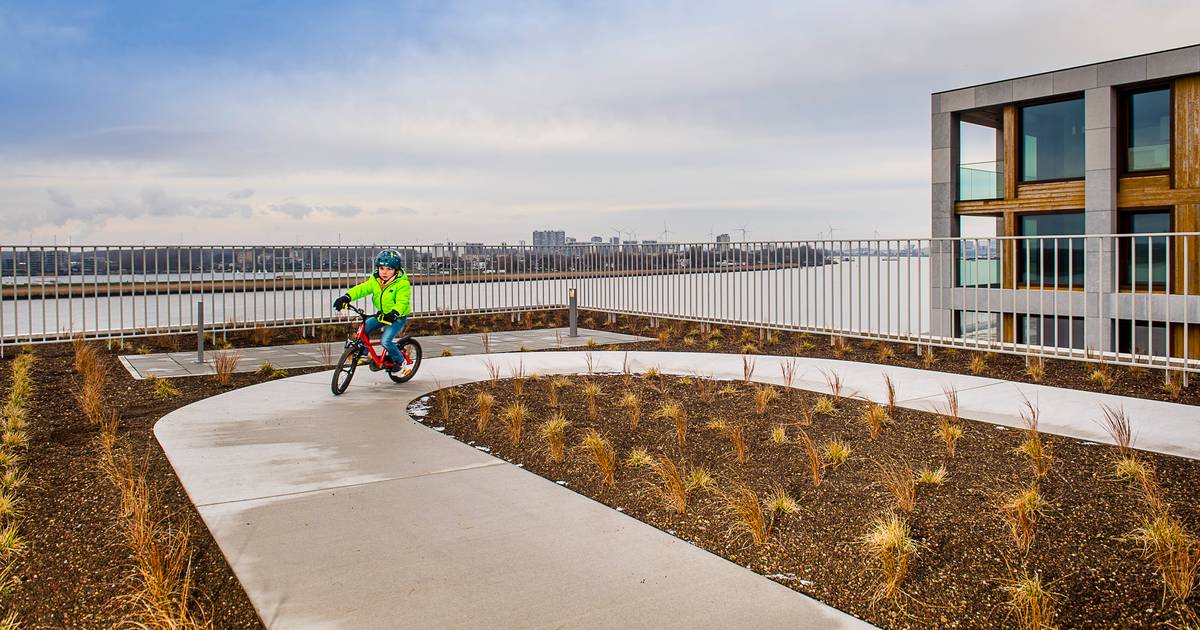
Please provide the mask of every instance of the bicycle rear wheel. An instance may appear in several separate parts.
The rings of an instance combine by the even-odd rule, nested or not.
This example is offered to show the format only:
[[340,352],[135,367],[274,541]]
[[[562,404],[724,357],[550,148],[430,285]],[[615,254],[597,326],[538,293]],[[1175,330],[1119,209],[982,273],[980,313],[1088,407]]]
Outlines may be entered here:
[[346,347],[339,359],[332,377],[331,388],[332,392],[335,396],[343,393],[348,387],[352,379],[361,357],[362,352],[361,348],[352,345]]
[[397,371],[393,372],[389,372],[389,376],[394,383],[403,383],[413,378],[419,368],[422,358],[422,349],[419,343],[415,339],[409,338],[403,338],[397,345],[408,359],[407,363],[401,365]]

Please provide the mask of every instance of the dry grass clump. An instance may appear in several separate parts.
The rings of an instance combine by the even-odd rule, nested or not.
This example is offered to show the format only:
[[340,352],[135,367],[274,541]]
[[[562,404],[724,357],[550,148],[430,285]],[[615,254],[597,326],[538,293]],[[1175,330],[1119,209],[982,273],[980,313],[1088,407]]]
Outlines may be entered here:
[[745,355],[756,354],[760,351],[757,345],[753,343],[745,343],[740,347],[740,352]]
[[443,389],[437,394],[436,398],[442,422],[444,423],[449,421],[453,401],[462,395],[462,391],[456,388],[450,388],[448,389]]
[[802,354],[815,348],[815,345],[812,341],[810,335],[807,333],[800,333],[795,340],[795,352],[798,354]]
[[908,464],[894,463],[880,465],[881,482],[885,489],[894,496],[896,508],[904,512],[912,512],[915,506],[916,480],[912,469]]
[[841,376],[832,370],[831,371],[823,373],[830,394],[836,398],[843,396],[844,383]]
[[163,399],[174,397],[180,395],[180,390],[172,383],[166,379],[155,379],[154,384],[154,389],[156,397]]
[[773,444],[780,445],[788,443],[788,438],[786,426],[778,423],[777,425],[773,426],[770,434],[770,438]]
[[773,385],[764,385],[762,386],[755,386],[754,391],[754,406],[756,414],[760,416],[765,415],[769,404],[779,397],[779,392]]
[[488,373],[488,386],[494,388],[500,379],[501,370],[501,366],[494,363],[489,359],[483,361]]
[[1195,537],[1185,530],[1181,522],[1171,515],[1163,513],[1143,519],[1143,523],[1134,533],[1133,538],[1143,546],[1144,553],[1153,560],[1159,571],[1163,580],[1165,594],[1181,602],[1186,601],[1191,594],[1195,586],[1197,574],[1200,569],[1200,545]]
[[755,545],[761,545],[767,542],[770,532],[769,523],[764,513],[761,502],[756,494],[747,485],[739,484],[729,491],[722,494],[727,508],[736,518],[733,528],[735,532],[749,536]]
[[478,432],[481,433],[485,432],[491,416],[491,412],[495,402],[494,396],[485,391],[480,391],[476,396],[476,405],[478,414],[476,423]]
[[881,364],[886,364],[891,360],[895,358],[896,354],[894,350],[890,344],[886,342],[879,342],[876,351],[877,362]]
[[1184,387],[1181,373],[1174,371],[1169,371],[1161,387],[1162,391],[1168,395],[1173,400],[1178,400],[1182,394]]
[[590,419],[595,420],[598,415],[598,399],[603,394],[603,390],[599,384],[594,382],[588,382],[582,390],[588,405],[588,414]]
[[801,442],[804,447],[809,467],[810,477],[814,487],[821,486],[824,464],[822,460],[815,444],[807,432],[800,430],[799,433]]
[[1054,612],[1054,605],[1059,596],[1049,591],[1038,575],[1025,572],[1019,577],[1015,577],[1003,586],[1009,597],[1008,604],[1021,630],[1041,630],[1055,627],[1051,623]]
[[826,442],[824,446],[824,459],[831,467],[835,468],[839,467],[847,461],[852,453],[852,449],[849,445],[837,438],[833,438]]
[[667,401],[659,410],[656,415],[659,418],[671,420],[675,426],[678,445],[682,449],[685,445],[688,427],[688,416],[686,411],[682,405],[675,401]]
[[887,401],[887,406],[888,410],[894,410],[896,406],[896,390],[894,382],[890,374],[884,373],[883,378],[885,386]]
[[639,468],[642,467],[651,467],[654,461],[653,458],[647,450],[643,448],[636,448],[631,450],[624,461],[624,464],[629,467]]
[[883,427],[891,422],[891,420],[885,408],[869,400],[866,409],[862,417],[868,428],[870,436],[872,440],[877,439],[881,433]]
[[712,492],[718,489],[715,479],[702,467],[690,467],[687,473],[685,482],[688,490],[699,490],[707,492]]
[[1010,531],[1011,536],[1018,548],[1023,552],[1027,552],[1034,538],[1037,521],[1044,510],[1045,504],[1036,483],[1023,489],[1016,491],[1004,498],[1000,505],[1000,510]]
[[1116,380],[1115,375],[1111,366],[1105,363],[1097,363],[1091,369],[1087,376],[1088,381],[1097,385],[1104,391],[1109,391],[1115,384]]
[[1029,459],[1036,477],[1041,478],[1047,474],[1051,461],[1050,446],[1044,442],[1038,428],[1039,420],[1039,408],[1026,398],[1024,402],[1025,409],[1021,410],[1020,414],[1025,427],[1025,439],[1017,450]]
[[1044,358],[1040,357],[1027,357],[1027,364],[1025,369],[1025,373],[1034,383],[1040,383],[1044,380],[1045,374],[1045,363]]
[[662,456],[652,462],[651,468],[659,478],[661,485],[655,486],[656,491],[665,501],[669,508],[679,514],[685,513],[687,508],[687,497],[689,489],[680,470],[669,458]]
[[590,460],[594,463],[601,474],[604,484],[610,487],[615,486],[615,471],[617,463],[616,454],[611,442],[594,429],[589,429],[580,446]]
[[740,464],[745,464],[748,459],[748,451],[744,436],[744,427],[739,423],[735,423],[725,429],[725,433],[729,438],[736,457],[736,461]]
[[[816,400],[812,408],[812,412],[817,415],[827,415],[832,413],[835,409],[834,401],[830,397],[824,396],[819,396]],[[807,423],[811,425],[811,420]]]
[[528,409],[522,402],[515,402],[504,409],[503,417],[510,440],[513,446],[519,446],[523,435],[524,423],[528,416]]
[[946,397],[946,407],[937,409],[938,426],[934,433],[934,437],[939,439],[944,443],[949,457],[954,457],[957,441],[963,436],[964,432],[959,415],[959,405],[957,391],[952,387],[948,387],[943,390]]
[[262,327],[255,327],[249,334],[249,338],[252,344],[256,346],[269,346],[274,338],[275,332],[272,328]]
[[562,463],[564,457],[565,435],[565,430],[569,423],[561,412],[555,412],[551,418],[543,423],[539,430],[541,437],[547,441],[549,453],[549,459],[555,463]]
[[288,375],[287,370],[275,367],[270,361],[264,361],[255,372],[259,377],[272,380],[285,377]]
[[214,380],[219,384],[223,386],[229,386],[232,380],[232,376],[236,371],[242,357],[239,351],[222,350],[214,354],[213,369],[214,367]]
[[785,515],[794,514],[798,513],[800,509],[796,500],[787,493],[785,489],[780,486],[774,486],[764,502],[767,511],[771,517],[771,525],[773,526],[778,519]]
[[750,382],[756,366],[756,360],[743,351],[741,358],[743,369],[743,382]]
[[987,363],[985,355],[978,352],[972,353],[972,354],[968,364],[968,369],[972,375],[983,375],[987,370]]
[[920,470],[917,477],[917,482],[924,485],[941,485],[945,480],[948,474],[947,470],[944,465],[940,465],[937,469],[932,469],[927,466]]
[[619,402],[620,407],[625,410],[629,417],[630,427],[631,431],[636,431],[639,424],[642,412],[642,407],[641,400],[637,394],[632,392],[626,392]]
[[1122,479],[1140,481],[1148,476],[1148,468],[1136,456],[1132,447],[1134,441],[1130,420],[1123,407],[1112,407],[1108,405],[1102,405],[1103,420],[1100,424],[1106,431],[1118,449],[1118,458],[1114,465],[1114,473],[1116,477]]
[[784,386],[789,389],[793,387],[794,380],[798,366],[796,359],[791,359],[785,362],[781,362],[779,366]]
[[853,348],[849,340],[844,337],[839,336],[835,336],[831,338],[834,354],[839,357],[845,357],[853,351]]
[[698,399],[703,402],[714,402],[716,394],[716,381],[712,379],[704,378],[697,375],[695,379],[696,390]]
[[887,599],[893,599],[901,593],[900,586],[907,573],[912,558],[917,550],[917,543],[912,539],[909,525],[903,517],[890,513],[876,518],[859,540],[883,577],[877,587],[871,601],[877,602]]
[[927,370],[931,370],[935,366],[937,359],[936,353],[932,345],[924,348],[921,354],[921,359],[922,367]]

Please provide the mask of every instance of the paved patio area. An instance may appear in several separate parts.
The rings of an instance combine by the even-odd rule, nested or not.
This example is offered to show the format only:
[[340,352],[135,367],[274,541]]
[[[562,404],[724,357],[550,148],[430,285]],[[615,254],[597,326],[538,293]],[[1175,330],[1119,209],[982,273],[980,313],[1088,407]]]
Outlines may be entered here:
[[[583,347],[592,342],[600,346],[648,341],[654,339],[619,333],[578,328],[578,336],[570,337],[568,328],[509,331],[490,333],[488,341],[491,352],[498,353],[555,348]],[[267,361],[277,368],[287,369],[330,365],[340,356],[344,341],[236,349],[241,357],[236,372],[253,372]],[[135,379],[143,379],[151,375],[160,378],[167,378],[214,374],[214,352],[210,349],[205,354],[205,363],[196,363],[196,351],[139,355],[135,354],[120,357],[122,364]],[[481,354],[485,352],[483,335],[476,333],[464,334],[415,337],[421,343],[425,359],[441,356],[446,348],[454,355]]]

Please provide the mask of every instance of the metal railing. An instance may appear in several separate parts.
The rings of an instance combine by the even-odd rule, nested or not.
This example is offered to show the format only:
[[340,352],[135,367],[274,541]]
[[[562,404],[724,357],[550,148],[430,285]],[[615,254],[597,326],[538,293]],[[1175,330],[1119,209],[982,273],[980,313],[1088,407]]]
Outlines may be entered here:
[[[1060,356],[1191,371],[1200,370],[1199,233],[1134,235],[947,238],[543,246],[472,245],[398,246],[412,282],[415,318],[565,308],[569,288],[577,289],[579,308],[603,312],[907,342],[919,347],[942,346],[1041,356]],[[0,247],[0,350],[15,344],[61,341],[77,335],[102,339],[194,332],[196,303],[203,303],[208,330],[220,331],[281,326],[310,326],[345,321],[329,307],[332,300],[370,273],[378,246],[222,246]]]

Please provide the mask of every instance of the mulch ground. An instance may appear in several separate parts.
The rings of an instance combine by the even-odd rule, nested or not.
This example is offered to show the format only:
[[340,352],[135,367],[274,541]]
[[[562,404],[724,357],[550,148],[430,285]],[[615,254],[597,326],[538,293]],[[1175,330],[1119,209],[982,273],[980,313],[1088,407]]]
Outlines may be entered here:
[[[1053,621],[1061,627],[1187,627],[1190,606],[1165,602],[1158,574],[1128,537],[1148,511],[1136,487],[1112,477],[1115,448],[1044,434],[1053,456],[1050,472],[1039,484],[1047,504],[1028,554],[1018,551],[997,508],[1003,496],[1035,480],[1030,463],[1013,450],[1025,439],[1022,431],[967,421],[953,458],[933,435],[937,422],[932,414],[897,408],[878,439],[871,439],[862,417],[864,401],[841,399],[832,414],[817,416],[809,426],[800,426],[801,410],[814,404],[816,393],[785,389],[763,418],[754,414],[752,386],[744,383],[721,383],[714,402],[702,402],[691,379],[634,377],[598,376],[587,379],[602,386],[598,417],[590,419],[580,376],[561,389],[559,408],[571,425],[566,429],[567,458],[554,464],[538,427],[555,411],[548,405],[548,378],[527,381],[521,401],[530,411],[520,446],[511,444],[503,420],[504,409],[516,400],[511,379],[456,387],[445,419],[438,400],[452,395],[441,389],[425,400],[431,412],[421,421],[444,427],[446,433],[554,481],[566,481],[567,487],[822,601],[882,627],[1016,627],[1004,586],[1022,570],[1035,571],[1057,596]],[[767,544],[756,545],[738,529],[720,491],[693,490],[685,515],[673,513],[654,490],[657,477],[650,469],[619,464],[613,488],[605,485],[594,463],[577,446],[592,427],[611,441],[621,462],[637,447],[690,468],[703,467],[724,490],[744,482],[762,498],[774,488],[783,488],[799,503],[799,512],[777,518]],[[874,518],[894,510],[895,501],[880,483],[880,464],[901,462],[915,469],[945,467],[949,474],[942,485],[918,485],[915,510],[906,515],[919,547],[898,600],[872,604],[871,597],[878,577],[858,541]],[[1154,468],[1176,515],[1194,532],[1200,531],[1200,462],[1140,452]],[[836,437],[852,447],[850,459],[839,467],[826,467],[821,485],[813,485],[799,437],[802,428],[819,447]],[[690,421],[684,448],[679,447],[673,422],[653,416],[667,399],[684,405]],[[713,419],[743,425],[749,462],[738,464],[727,432],[704,426]],[[476,395],[485,389],[497,397],[493,417],[484,433],[477,430]],[[617,403],[626,391],[638,394],[645,411],[636,431]],[[785,425],[789,441],[775,444],[769,434],[775,425]]]
[[[88,628],[117,626],[132,613],[121,594],[129,592],[133,562],[119,526],[119,494],[98,468],[98,429],[88,424],[75,397],[81,381],[73,366],[73,351],[68,343],[34,346],[33,399],[29,406],[29,443],[20,469],[28,473],[28,482],[16,491],[24,512],[20,531],[28,546],[15,563],[16,588],[0,602],[0,612],[16,611],[25,628]],[[204,398],[265,381],[267,377],[252,373],[236,374],[228,387],[217,384],[210,376],[169,379],[180,394],[166,398],[156,396],[154,383],[134,380],[116,359],[121,353],[174,351],[194,347],[194,334],[130,339],[122,352],[97,342],[109,370],[108,403],[121,413],[118,448],[131,453],[146,466],[146,475],[161,497],[164,510],[192,531],[192,575],[198,604],[211,615],[215,628],[259,628],[263,626],[242,588],[190,501],[153,434],[154,423],[170,412]],[[533,313],[514,319],[507,314],[458,320],[432,319],[413,321],[413,334],[435,334],[562,325],[562,313]],[[304,341],[345,339],[350,325],[331,325],[303,330],[299,328],[232,332],[225,338],[236,347],[289,344]],[[13,351],[0,360],[0,399],[6,398]],[[288,371],[290,376],[325,369],[312,368]]]
[[[1187,387],[1181,389],[1177,397],[1164,390],[1164,370],[1124,367],[1112,367],[1104,370],[1111,380],[1106,387],[1099,377],[1094,376],[1098,363],[1048,358],[1044,360],[1044,376],[1037,382],[1027,373],[1025,356],[954,349],[934,348],[934,362],[927,367],[914,345],[845,338],[844,349],[836,351],[828,335],[774,331],[742,326],[712,325],[717,334],[702,331],[698,324],[659,319],[654,326],[648,317],[618,315],[615,324],[606,323],[605,313],[581,312],[580,326],[658,338],[658,341],[621,345],[612,349],[785,355],[856,361],[971,375],[970,362],[977,355],[983,358],[985,366],[979,376],[1086,391],[1166,401],[1200,406],[1200,375],[1193,374]],[[880,360],[880,347],[889,348],[891,356]]]

